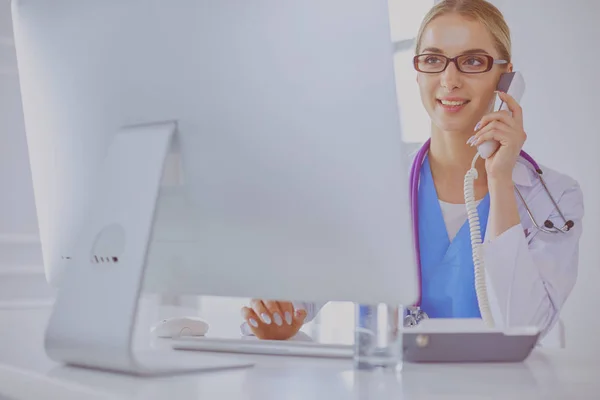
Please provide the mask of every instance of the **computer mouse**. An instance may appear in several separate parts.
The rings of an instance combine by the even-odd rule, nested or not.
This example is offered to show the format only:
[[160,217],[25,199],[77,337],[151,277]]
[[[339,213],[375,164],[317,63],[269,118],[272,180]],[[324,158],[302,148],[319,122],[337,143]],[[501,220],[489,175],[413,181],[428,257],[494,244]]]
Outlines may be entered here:
[[175,338],[183,336],[203,336],[208,332],[209,324],[204,320],[198,317],[174,317],[172,318],[164,319],[150,329],[155,336],[163,338]]

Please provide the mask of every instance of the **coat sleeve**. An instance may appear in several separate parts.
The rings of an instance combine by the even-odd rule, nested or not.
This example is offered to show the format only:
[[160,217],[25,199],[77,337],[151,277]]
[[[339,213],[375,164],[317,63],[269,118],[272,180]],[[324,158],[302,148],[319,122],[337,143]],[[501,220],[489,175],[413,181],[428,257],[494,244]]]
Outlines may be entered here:
[[297,310],[299,308],[304,309],[307,311],[307,315],[305,319],[305,324],[310,322],[314,319],[321,309],[326,303],[319,303],[299,302],[293,302],[294,306]]
[[[544,233],[533,228],[533,232],[526,236],[523,225],[518,224],[494,239],[485,243],[483,247],[484,255],[486,282],[493,317],[497,326],[509,327],[524,326],[536,326],[540,329],[542,338],[552,329],[558,320],[561,308],[572,290],[577,279],[579,255],[579,243],[582,232],[582,221],[584,213],[583,196],[578,183],[573,183],[558,200],[558,204],[566,219],[574,220],[574,226],[568,233]],[[565,224],[555,209],[549,218],[559,228]]]

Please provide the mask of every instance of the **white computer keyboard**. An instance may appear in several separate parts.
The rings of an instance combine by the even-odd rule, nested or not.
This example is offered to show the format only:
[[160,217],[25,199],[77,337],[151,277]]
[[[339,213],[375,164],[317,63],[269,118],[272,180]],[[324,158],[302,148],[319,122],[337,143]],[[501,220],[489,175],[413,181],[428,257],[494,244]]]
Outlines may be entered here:
[[251,338],[237,339],[227,339],[203,337],[182,337],[177,339],[173,339],[173,343],[172,347],[177,350],[188,350],[218,352],[253,354],[279,355],[336,358],[352,358],[354,349],[352,345],[335,344],[326,344],[303,341],[294,341],[260,340]]

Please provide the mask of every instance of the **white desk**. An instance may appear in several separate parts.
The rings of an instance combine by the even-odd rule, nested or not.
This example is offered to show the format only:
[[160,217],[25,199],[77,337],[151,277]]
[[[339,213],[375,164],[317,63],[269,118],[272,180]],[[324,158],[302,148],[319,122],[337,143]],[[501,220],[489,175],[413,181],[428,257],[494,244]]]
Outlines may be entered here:
[[524,364],[435,365],[405,364],[402,374],[354,372],[350,361],[325,360],[279,357],[252,357],[257,363],[255,367],[248,369],[155,378],[139,378],[57,365],[46,357],[43,348],[43,336],[50,308],[32,308],[28,309],[0,309],[0,399],[59,399],[63,400],[112,398],[125,399],[207,399],[220,398],[229,400],[246,399],[258,400],[327,399],[508,399],[600,399],[600,361],[584,355],[574,355],[562,350],[536,350]]

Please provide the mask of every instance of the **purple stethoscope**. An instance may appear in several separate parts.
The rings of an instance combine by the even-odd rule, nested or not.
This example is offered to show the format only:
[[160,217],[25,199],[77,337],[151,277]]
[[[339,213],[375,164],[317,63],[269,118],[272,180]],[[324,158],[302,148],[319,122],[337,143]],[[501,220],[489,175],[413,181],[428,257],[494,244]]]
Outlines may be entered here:
[[[410,205],[412,213],[412,224],[418,276],[419,288],[422,284],[420,250],[420,246],[418,218],[418,193],[420,169],[423,162],[429,150],[431,139],[428,139],[418,152],[413,162],[410,173],[409,187],[410,191]],[[558,205],[551,194],[542,176],[543,172],[535,160],[528,154],[522,150],[519,155],[524,159],[529,162],[536,172],[548,196],[551,200],[555,208],[563,220],[565,225],[561,228],[557,228],[552,221],[546,220],[543,225],[539,225],[536,221],[524,198],[516,186],[515,188],[535,228],[546,233],[566,233],[574,226],[574,222],[565,218]],[[408,309],[409,313],[405,316],[404,323],[405,326],[414,326],[424,319],[428,318],[426,313],[420,309],[421,299],[421,292],[420,290],[417,303]]]

